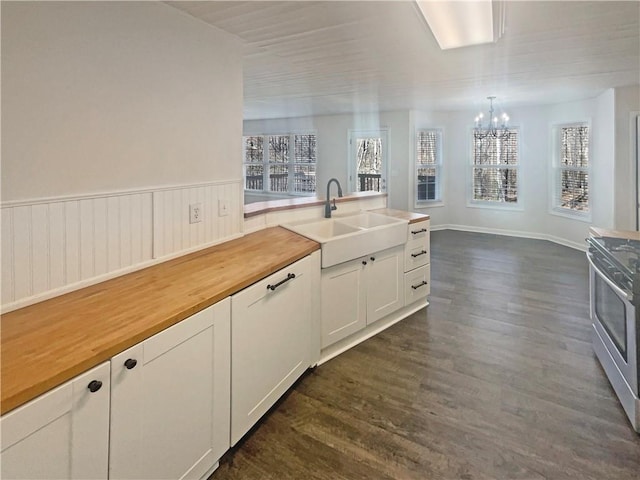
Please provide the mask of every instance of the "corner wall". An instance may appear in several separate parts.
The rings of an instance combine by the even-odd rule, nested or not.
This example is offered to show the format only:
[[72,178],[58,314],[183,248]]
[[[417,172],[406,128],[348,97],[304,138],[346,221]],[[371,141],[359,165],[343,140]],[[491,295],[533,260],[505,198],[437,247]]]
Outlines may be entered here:
[[[2,2],[2,302],[4,312],[131,271],[167,258],[241,235],[243,226],[242,209],[242,46],[237,38],[197,20],[161,2]],[[204,219],[199,223],[189,224],[189,204],[201,203]],[[219,214],[219,199],[228,206],[226,215]]]
[[186,15],[162,2],[2,2],[2,201],[10,201],[131,189],[241,178],[241,144],[228,139],[240,138],[242,130],[242,46],[235,37]]
[[638,197],[636,190],[636,179],[638,179],[636,149],[636,119],[640,114],[640,85],[615,89],[615,195],[615,214],[614,225],[617,230],[636,230],[636,204]]

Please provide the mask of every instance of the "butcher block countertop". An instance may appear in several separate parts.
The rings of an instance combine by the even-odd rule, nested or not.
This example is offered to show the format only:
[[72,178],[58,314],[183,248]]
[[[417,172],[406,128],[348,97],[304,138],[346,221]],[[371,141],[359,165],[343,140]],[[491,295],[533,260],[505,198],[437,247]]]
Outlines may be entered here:
[[180,321],[319,249],[319,244],[280,227],[275,227],[259,231],[234,240],[168,261],[2,315],[1,320],[1,414],[5,413]]
[[626,239],[636,240],[640,241],[640,231],[626,231],[606,229],[597,227],[590,227],[589,231],[590,235],[597,237],[612,237]]
[[429,215],[387,208],[380,209],[374,209],[370,211],[381,214],[404,220],[408,220],[409,224],[415,223],[426,220],[430,219]]

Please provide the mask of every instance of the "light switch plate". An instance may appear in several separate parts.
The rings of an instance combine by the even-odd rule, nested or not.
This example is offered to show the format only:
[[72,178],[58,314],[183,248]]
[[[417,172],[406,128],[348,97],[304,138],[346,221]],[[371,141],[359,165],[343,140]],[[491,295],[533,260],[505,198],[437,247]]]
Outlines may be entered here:
[[218,213],[220,217],[229,215],[229,208],[228,201],[225,199],[219,199],[218,202]]

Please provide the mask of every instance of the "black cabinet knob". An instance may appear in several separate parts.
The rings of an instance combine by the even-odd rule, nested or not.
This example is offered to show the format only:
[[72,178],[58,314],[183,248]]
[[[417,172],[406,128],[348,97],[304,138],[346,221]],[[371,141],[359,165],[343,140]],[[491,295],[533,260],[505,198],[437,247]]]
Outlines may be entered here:
[[371,256],[373,257],[370,257],[371,262],[372,261],[375,261],[375,257]]
[[87,388],[88,388],[91,393],[94,393],[98,391],[102,386],[102,382],[98,380],[94,380],[89,383]]
[[125,361],[124,364],[125,367],[130,370],[134,368],[137,364],[137,360],[130,358]]
[[362,265],[367,265],[367,262],[363,260],[362,263]]

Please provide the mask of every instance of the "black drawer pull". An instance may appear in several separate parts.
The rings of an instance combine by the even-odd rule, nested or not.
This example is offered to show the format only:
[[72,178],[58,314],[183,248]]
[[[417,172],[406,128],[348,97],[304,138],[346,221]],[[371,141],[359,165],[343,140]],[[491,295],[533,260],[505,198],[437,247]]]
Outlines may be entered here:
[[295,278],[296,277],[294,273],[289,273],[286,278],[279,282],[275,284],[271,285],[267,285],[267,289],[269,289],[273,291],[278,287],[286,282]]
[[130,358],[124,362],[124,366],[128,369],[130,370],[134,368],[137,364],[137,360]]
[[417,290],[419,288],[428,284],[429,283],[423,280],[420,284],[416,285],[412,285],[411,288],[415,290]]
[[102,382],[98,380],[94,380],[89,383],[87,388],[88,388],[91,393],[94,393],[98,391],[102,386]]
[[423,255],[427,253],[427,251],[423,250],[421,250],[421,252],[413,254],[415,253],[413,253],[412,252],[411,257],[415,258],[421,255]]
[[411,233],[415,235],[416,234],[427,232],[427,229],[423,228],[422,229],[414,231],[411,231]]

